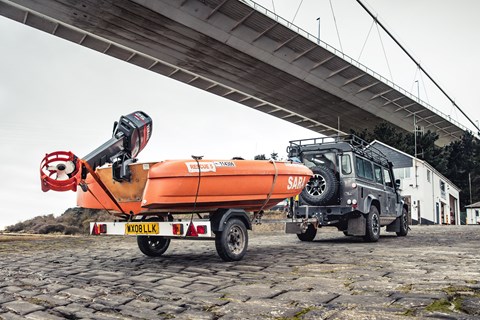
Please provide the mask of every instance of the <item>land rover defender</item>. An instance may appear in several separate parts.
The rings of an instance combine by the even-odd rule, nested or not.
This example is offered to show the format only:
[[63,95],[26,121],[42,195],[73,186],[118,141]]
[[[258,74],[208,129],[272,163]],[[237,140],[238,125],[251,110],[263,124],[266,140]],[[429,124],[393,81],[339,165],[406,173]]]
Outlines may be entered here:
[[408,209],[399,193],[399,180],[395,180],[392,168],[392,164],[383,153],[355,135],[290,141],[287,151],[290,159],[305,164],[314,174],[296,200],[292,202],[290,214],[298,218],[315,218],[319,223],[309,223],[302,226],[297,223],[287,223],[286,231],[290,233],[297,233],[299,239],[303,241],[311,241],[315,238],[318,227],[333,226],[348,236],[362,236],[367,242],[375,242],[379,239],[381,227],[386,226],[386,231],[395,232],[399,236],[406,236],[408,232]]

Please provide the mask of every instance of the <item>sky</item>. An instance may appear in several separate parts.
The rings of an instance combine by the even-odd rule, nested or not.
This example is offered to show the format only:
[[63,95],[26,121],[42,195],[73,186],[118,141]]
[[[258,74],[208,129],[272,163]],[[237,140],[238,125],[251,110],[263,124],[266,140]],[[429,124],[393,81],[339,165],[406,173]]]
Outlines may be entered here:
[[[251,159],[258,154],[279,153],[280,157],[286,157],[285,149],[290,140],[317,137],[316,133],[228,100],[63,40],[0,16],[0,149],[0,228],[40,215],[51,214],[58,216],[68,208],[76,206],[76,195],[72,192],[41,192],[39,166],[44,154],[59,150],[71,151],[81,158],[111,137],[113,123],[122,116],[140,109],[153,118],[153,133],[150,142],[138,157],[140,161],[154,161],[189,158],[193,155],[202,155],[207,159],[230,159],[235,156]],[[467,114],[474,121],[480,119],[477,94],[480,50],[478,39],[480,32],[480,2],[473,0],[444,1],[426,0],[369,0],[364,2]],[[259,0],[258,3],[314,35],[318,35],[319,23],[321,39],[389,79],[464,125],[473,129],[466,119],[446,100],[393,43],[383,31],[378,31],[372,20],[355,0]]]

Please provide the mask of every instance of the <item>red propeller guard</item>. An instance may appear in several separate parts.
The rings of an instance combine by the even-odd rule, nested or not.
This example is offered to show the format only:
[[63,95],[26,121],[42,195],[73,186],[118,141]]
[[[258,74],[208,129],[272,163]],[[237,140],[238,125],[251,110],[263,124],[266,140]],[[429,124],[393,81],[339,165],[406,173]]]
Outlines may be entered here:
[[[42,184],[42,191],[46,192],[50,190],[59,191],[66,191],[70,190],[75,191],[77,190],[77,186],[80,180],[81,166],[81,161],[73,153],[64,151],[57,151],[45,155],[41,163],[40,168],[40,173]],[[49,167],[58,163],[66,162],[70,161],[74,163],[75,167],[74,171],[68,174],[69,178],[65,180],[55,180],[52,176],[57,173],[57,170],[50,170]]]

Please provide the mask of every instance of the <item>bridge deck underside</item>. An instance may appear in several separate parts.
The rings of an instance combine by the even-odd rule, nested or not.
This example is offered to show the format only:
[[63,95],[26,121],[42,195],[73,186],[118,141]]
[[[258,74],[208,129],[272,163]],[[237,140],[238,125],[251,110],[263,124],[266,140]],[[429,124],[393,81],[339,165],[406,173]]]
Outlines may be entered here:
[[418,125],[438,133],[440,137],[439,144],[443,145],[460,137],[464,128],[416,101],[412,97],[389,85],[316,43],[238,0],[195,0],[123,1],[105,0],[100,2],[94,1],[45,0],[40,2],[33,0],[0,0],[0,14],[9,18],[92,49],[199,88],[326,135],[342,132],[371,130],[382,121],[389,122],[405,131],[413,131],[414,114]]

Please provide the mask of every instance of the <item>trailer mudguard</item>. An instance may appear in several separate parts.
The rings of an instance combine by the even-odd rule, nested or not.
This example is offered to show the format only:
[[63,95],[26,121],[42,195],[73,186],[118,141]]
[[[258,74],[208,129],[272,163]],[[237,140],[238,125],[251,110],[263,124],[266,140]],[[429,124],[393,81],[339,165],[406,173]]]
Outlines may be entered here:
[[224,227],[227,222],[230,218],[236,217],[243,221],[245,225],[248,230],[252,230],[252,225],[250,220],[247,214],[244,210],[240,209],[218,209],[212,214],[210,218],[211,226],[213,232],[220,232],[224,231]]

